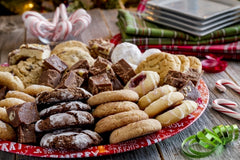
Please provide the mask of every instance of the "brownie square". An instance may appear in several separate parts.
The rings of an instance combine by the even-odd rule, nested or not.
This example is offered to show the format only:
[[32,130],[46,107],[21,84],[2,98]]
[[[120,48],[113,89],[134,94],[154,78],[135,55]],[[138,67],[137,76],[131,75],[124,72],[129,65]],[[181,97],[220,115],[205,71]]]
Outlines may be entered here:
[[17,130],[18,140],[19,143],[31,144],[35,144],[36,142],[35,124],[31,124],[25,125],[26,124],[21,124],[18,128]]
[[103,74],[101,74],[94,76],[92,76],[90,77],[88,82],[89,86],[88,85],[89,89],[89,90],[92,94],[96,94],[104,91],[112,91],[113,89],[112,83],[108,77],[106,73]]

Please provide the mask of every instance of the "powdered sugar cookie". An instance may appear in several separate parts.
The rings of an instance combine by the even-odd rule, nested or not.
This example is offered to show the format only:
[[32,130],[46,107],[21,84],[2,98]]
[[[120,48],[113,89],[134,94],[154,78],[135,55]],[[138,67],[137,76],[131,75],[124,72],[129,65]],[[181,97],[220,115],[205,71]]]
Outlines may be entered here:
[[141,97],[148,93],[150,91],[157,87],[160,81],[160,78],[157,72],[151,71],[143,71],[139,73],[138,74],[131,78],[124,88],[132,90],[138,93],[139,97]]
[[140,63],[142,54],[138,47],[134,44],[126,42],[123,43],[119,44],[114,48],[114,49],[111,56],[111,60],[114,64],[118,62],[119,60],[123,59],[134,69],[136,68],[139,63]]
[[146,51],[142,54],[141,59],[141,61],[146,60],[147,57],[151,55],[157,53],[158,53],[162,52],[158,49],[154,48],[150,49],[144,50]]

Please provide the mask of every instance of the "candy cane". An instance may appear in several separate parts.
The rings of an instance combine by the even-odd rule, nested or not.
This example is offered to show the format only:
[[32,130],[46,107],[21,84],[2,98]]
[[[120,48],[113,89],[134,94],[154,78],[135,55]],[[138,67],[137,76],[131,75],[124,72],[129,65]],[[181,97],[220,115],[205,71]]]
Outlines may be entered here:
[[22,18],[26,27],[31,34],[38,37],[46,38],[50,39],[54,41],[62,40],[66,39],[69,34],[71,33],[75,36],[76,36],[85,29],[87,28],[87,27],[91,22],[91,17],[84,9],[80,9],[76,10],[73,14],[68,17],[66,8],[64,4],[60,4],[60,6],[56,8],[52,22],[48,20],[40,14],[38,12],[32,11],[26,11],[22,16]]
[[223,86],[225,85],[229,87],[235,91],[240,94],[240,87],[236,84],[233,82],[229,80],[223,79],[221,79],[217,81],[215,85],[221,92],[225,92],[226,91],[226,87]]
[[[236,103],[226,99],[215,99],[212,104],[212,108],[222,113],[238,120],[240,120],[240,113],[239,113],[235,111],[231,110],[232,109],[234,109],[238,106],[237,105]],[[229,108],[225,108],[227,107],[228,107]],[[231,108],[231,109],[227,109],[230,108]],[[227,106],[225,107],[223,106]]]

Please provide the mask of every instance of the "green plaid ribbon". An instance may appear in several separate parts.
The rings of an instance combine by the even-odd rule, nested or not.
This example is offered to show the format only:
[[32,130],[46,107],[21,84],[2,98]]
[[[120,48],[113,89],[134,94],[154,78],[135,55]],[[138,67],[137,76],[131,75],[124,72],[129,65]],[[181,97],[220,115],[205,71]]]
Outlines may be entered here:
[[165,26],[155,24],[150,22],[143,19],[142,14],[136,12],[132,12],[125,10],[119,10],[118,15],[118,21],[117,23],[120,29],[122,35],[123,41],[128,42],[134,43],[138,45],[155,44],[172,45],[176,44],[177,45],[199,45],[216,44],[220,44],[234,42],[240,40],[240,24],[235,25],[220,29],[201,37],[192,35],[187,33],[175,30]]

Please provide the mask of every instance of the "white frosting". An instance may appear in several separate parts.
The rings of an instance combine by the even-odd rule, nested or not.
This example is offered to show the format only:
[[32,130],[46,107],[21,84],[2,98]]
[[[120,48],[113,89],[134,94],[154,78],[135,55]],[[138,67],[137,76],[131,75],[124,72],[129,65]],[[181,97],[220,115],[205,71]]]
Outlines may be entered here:
[[160,53],[161,51],[161,50],[154,48],[150,49],[149,49],[144,52],[141,57],[141,61],[143,61],[149,56],[156,53]]
[[128,63],[129,63],[134,70],[140,62],[142,54],[138,47],[134,44],[129,43],[127,42],[123,42],[125,43],[118,44],[114,49],[111,56],[111,60],[113,63],[117,63],[119,60],[123,59]]

